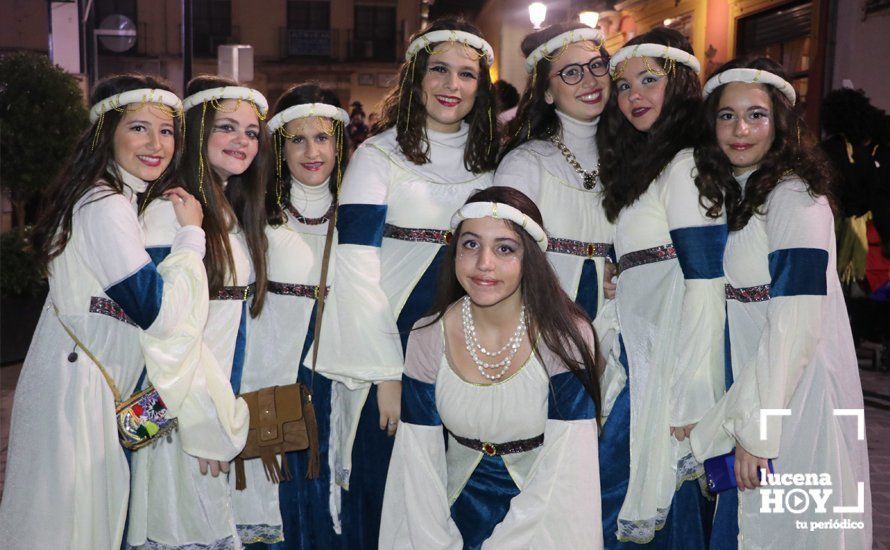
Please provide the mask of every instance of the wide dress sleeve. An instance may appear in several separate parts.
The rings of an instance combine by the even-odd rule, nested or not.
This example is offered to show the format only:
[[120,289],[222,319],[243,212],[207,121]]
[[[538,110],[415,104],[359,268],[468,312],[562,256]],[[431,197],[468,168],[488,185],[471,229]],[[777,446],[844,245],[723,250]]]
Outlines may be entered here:
[[527,151],[524,147],[519,147],[507,154],[499,164],[494,176],[494,186],[504,186],[513,188],[522,192],[539,205],[541,183],[543,179],[543,169],[540,156],[531,151]]
[[399,380],[402,374],[403,359],[399,334],[393,309],[381,285],[381,248],[387,213],[387,202],[390,159],[380,150],[367,142],[357,150],[344,177],[337,217],[338,243],[336,250],[336,271],[329,300],[336,301],[336,322],[341,341],[349,344],[340,346],[333,354],[324,354],[319,357],[320,370],[337,378],[347,378],[359,383]]
[[685,289],[678,326],[679,336],[676,342],[677,356],[670,367],[669,392],[669,426],[683,426],[698,422],[723,393],[724,384],[723,349],[725,314],[725,282],[723,270],[723,255],[727,234],[727,228],[723,212],[718,218],[710,218],[700,203],[698,189],[695,185],[691,162],[676,162],[669,167],[663,197],[671,239],[674,245],[683,275]]
[[[447,492],[447,474],[445,448],[442,422],[435,402],[435,381],[444,353],[444,346],[440,326],[437,322],[430,327],[412,332],[408,342],[402,385],[401,421],[397,432],[387,477],[380,531],[379,547],[383,549],[412,549],[429,548],[458,550],[463,547],[462,537],[451,516]],[[416,326],[422,326],[429,319],[422,319]]]
[[769,247],[770,298],[767,308],[767,320],[758,344],[754,365],[742,365],[739,377],[713,412],[693,432],[692,444],[697,457],[702,459],[728,452],[737,440],[749,453],[762,458],[777,458],[779,450],[782,430],[782,416],[766,416],[765,434],[762,430],[761,411],[765,409],[784,409],[788,407],[804,369],[813,361],[822,328],[822,306],[827,293],[827,271],[833,226],[833,216],[827,199],[811,197],[802,181],[780,183],[767,202],[766,229]]

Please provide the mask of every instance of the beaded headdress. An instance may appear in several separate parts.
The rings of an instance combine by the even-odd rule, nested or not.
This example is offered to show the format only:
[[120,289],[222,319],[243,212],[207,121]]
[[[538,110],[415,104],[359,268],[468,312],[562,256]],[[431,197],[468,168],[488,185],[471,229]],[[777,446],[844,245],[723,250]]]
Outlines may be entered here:
[[622,76],[627,60],[633,57],[655,57],[665,59],[664,69],[649,66],[648,62],[646,66],[648,72],[657,76],[664,76],[672,72],[678,63],[685,65],[698,75],[701,70],[701,64],[695,56],[681,49],[661,44],[646,43],[623,47],[610,58],[610,71],[613,79],[617,80]]
[[[283,166],[285,162],[284,142],[295,138],[298,134],[287,131],[286,126],[291,121],[316,117],[323,125],[325,120],[330,121],[330,125],[322,129],[334,138],[336,155],[344,155],[344,129],[351,119],[345,109],[324,103],[306,103],[292,106],[282,111],[271,118],[267,124],[267,128],[272,137],[275,159],[276,178],[278,182],[277,203],[281,206],[283,185]],[[337,162],[337,171],[336,180],[338,192],[342,180],[341,163]]]
[[[265,97],[258,90],[237,86],[226,86],[199,91],[183,99],[183,110],[187,111],[201,104],[201,119],[199,131],[199,143],[203,143],[205,115],[208,105],[219,112],[230,113],[237,111],[244,101],[251,105],[260,121],[264,120],[268,111],[268,103]],[[199,188],[203,202],[206,206],[207,201],[203,186],[204,172],[203,146],[199,147],[198,176]],[[232,100],[236,102],[234,107],[224,108],[221,103],[226,100]]]
[[104,122],[104,115],[113,109],[118,112],[135,111],[147,106],[160,109],[174,117],[182,115],[183,109],[182,101],[172,92],[160,89],[143,88],[124,92],[110,96],[98,102],[92,106],[89,112],[89,121],[96,125],[91,146],[91,150],[95,148]]
[[796,93],[793,87],[788,81],[773,73],[761,69],[741,68],[737,68],[724,71],[717,74],[710,78],[706,83],[703,89],[703,96],[707,97],[716,89],[722,85],[732,82],[753,83],[759,83],[772,86],[786,96],[793,106],[796,102]]
[[513,221],[522,227],[537,243],[541,250],[546,251],[548,244],[546,233],[538,223],[516,208],[507,204],[495,202],[470,202],[461,207],[451,218],[451,229],[455,230],[462,221],[468,219],[476,219],[488,217]]
[[529,74],[533,75],[533,84],[535,80],[536,66],[541,59],[546,59],[549,61],[553,61],[562,55],[570,44],[585,41],[590,41],[594,43],[596,50],[602,45],[605,39],[604,35],[600,30],[591,28],[580,28],[570,30],[560,34],[534,49],[525,60],[526,69]]
[[[427,32],[419,36],[411,42],[406,50],[405,59],[409,63],[409,67],[400,83],[399,96],[400,105],[404,88],[409,79],[413,80],[415,69],[417,53],[422,49],[430,55],[442,53],[455,44],[462,44],[476,52],[476,61],[484,58],[490,67],[494,62],[494,52],[490,44],[480,36],[465,31],[444,29]],[[488,114],[489,122],[489,142],[493,141],[494,133],[493,115],[490,105]],[[411,86],[408,103],[406,118],[406,125],[410,119],[411,105],[413,98],[413,86]],[[397,113],[396,127],[398,130],[401,111]],[[443,48],[441,44],[448,44]]]

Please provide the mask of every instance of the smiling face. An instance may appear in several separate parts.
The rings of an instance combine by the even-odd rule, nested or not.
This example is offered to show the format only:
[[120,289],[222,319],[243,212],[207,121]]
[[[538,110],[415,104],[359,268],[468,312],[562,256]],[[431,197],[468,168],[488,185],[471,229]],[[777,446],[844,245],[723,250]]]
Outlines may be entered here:
[[175,133],[173,116],[169,109],[162,106],[149,106],[131,110],[126,110],[115,130],[113,138],[113,156],[116,163],[125,171],[145,181],[153,181],[162,175],[171,162],[175,148]]
[[334,169],[335,159],[335,141],[332,134],[333,130],[333,122],[330,118],[314,117],[291,120],[285,127],[287,133],[293,137],[287,140],[285,146],[285,155],[288,168],[292,176],[305,185],[316,186],[323,184],[329,177]]
[[734,173],[738,175],[758,167],[774,141],[775,129],[773,121],[772,102],[763,84],[733,82],[724,86],[718,106],[716,125],[716,136],[718,144],[733,166]]
[[429,58],[425,75],[422,81],[423,100],[426,111],[426,123],[429,130],[449,133],[458,131],[461,122],[469,113],[473,107],[480,77],[480,68],[479,53],[474,49],[458,43],[447,42],[433,45],[433,53]]
[[646,57],[632,57],[622,63],[623,71],[620,78],[616,82],[618,107],[634,128],[642,132],[648,132],[659,118],[663,105],[668,77],[653,73],[653,69],[659,73],[662,71],[661,59]]
[[207,156],[208,162],[215,172],[225,181],[231,176],[244,173],[258,154],[260,126],[256,112],[252,103],[228,99],[221,102],[215,112],[215,117],[207,140]]
[[[604,61],[593,41],[583,41],[570,44],[552,65],[552,73],[548,89],[545,93],[545,101],[549,104],[555,104],[558,110],[575,119],[587,122],[591,121],[602,113],[610,92],[610,80],[607,69],[608,63]],[[571,81],[580,75],[584,77],[577,84],[565,84],[563,77]],[[591,68],[602,75],[598,76],[591,73]]]
[[502,303],[507,300],[521,300],[520,285],[522,278],[522,266],[523,250],[521,238],[505,220],[487,217],[478,219],[468,219],[463,222],[457,244],[455,263],[455,273],[458,280],[476,306],[486,307]]

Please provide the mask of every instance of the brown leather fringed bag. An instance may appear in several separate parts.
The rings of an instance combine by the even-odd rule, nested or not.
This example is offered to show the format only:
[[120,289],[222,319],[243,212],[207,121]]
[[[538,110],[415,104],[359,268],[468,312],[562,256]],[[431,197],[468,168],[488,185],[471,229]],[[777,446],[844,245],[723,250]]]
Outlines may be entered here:
[[[236,490],[244,490],[246,486],[244,460],[260,458],[263,463],[267,479],[274,483],[290,480],[291,476],[285,454],[294,451],[308,450],[309,456],[306,478],[313,479],[319,475],[320,467],[317,423],[312,398],[312,388],[300,383],[269,387],[240,395],[248,405],[250,419],[246,446],[235,460]],[[309,386],[313,386],[323,310],[327,289],[326,285],[336,216],[336,207],[329,220],[317,293],[317,307],[314,331],[312,363],[312,381]]]

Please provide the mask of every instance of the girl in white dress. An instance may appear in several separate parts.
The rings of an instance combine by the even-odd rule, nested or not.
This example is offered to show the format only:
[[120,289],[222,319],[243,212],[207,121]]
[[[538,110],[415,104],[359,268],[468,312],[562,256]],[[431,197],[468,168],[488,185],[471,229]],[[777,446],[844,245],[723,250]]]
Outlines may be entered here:
[[599,118],[609,98],[611,82],[608,71],[608,54],[602,46],[604,39],[602,32],[578,23],[561,23],[528,35],[522,45],[530,78],[508,132],[510,136],[493,180],[496,185],[515,187],[531,198],[540,208],[549,232],[548,256],[566,292],[592,318],[596,317],[604,302],[603,287],[605,265],[614,239],[614,225],[608,221],[602,208],[602,186],[598,176],[599,157],[596,140]]
[[380,541],[380,548],[467,548],[549,548],[602,549],[597,454],[599,392],[593,331],[586,313],[566,295],[546,257],[547,239],[538,209],[530,199],[513,188],[493,187],[474,194],[450,221],[455,236],[446,252],[434,314],[418,321],[410,337],[403,376],[402,417],[388,476]]
[[[739,487],[720,493],[711,548],[872,548],[872,530],[868,459],[863,423],[863,398],[852,337],[835,264],[835,237],[832,210],[828,198],[828,168],[794,106],[796,94],[780,66],[769,59],[732,60],[718,70],[705,86],[706,140],[695,152],[701,181],[724,189],[730,231],[724,256],[728,326],[727,393],[692,431],[692,448],[699,461],[734,451],[734,466],[728,473]],[[792,498],[769,505],[772,492],[829,491],[821,512],[815,504],[801,509]],[[759,490],[769,458],[776,475],[820,474],[820,485],[769,482]],[[774,417],[762,415],[767,408],[778,411]]]
[[[616,301],[621,336],[606,371],[618,371],[610,380],[622,389],[606,421],[600,447],[601,460],[608,461],[612,478],[604,479],[603,500],[606,546],[613,547],[624,541],[661,547],[690,549],[706,547],[711,508],[699,483],[703,471],[690,450],[687,432],[721,395],[723,388],[723,345],[724,311],[722,258],[726,232],[720,188],[695,185],[692,149],[700,131],[701,87],[698,78],[699,66],[686,39],[674,30],[659,28],[631,40],[610,59],[614,84],[612,105],[607,106],[599,132],[605,212],[616,224],[615,248],[620,272]],[[614,395],[614,388],[607,388],[606,395]]]
[[[313,84],[302,84],[287,90],[278,100],[268,125],[275,146],[276,178],[267,191],[268,224],[265,230],[269,245],[267,253],[268,291],[262,314],[248,319],[247,344],[241,387],[242,392],[299,382],[311,388],[319,439],[318,477],[307,480],[310,462],[309,452],[288,453],[286,457],[290,478],[277,484],[268,480],[261,460],[245,460],[246,488],[233,494],[236,523],[243,543],[264,543],[276,548],[311,549],[315,548],[336,549],[340,542],[330,511],[331,478],[327,452],[330,429],[331,380],[320,373],[311,374],[312,359],[308,351],[314,339],[318,313],[319,286],[327,240],[335,243],[334,218],[337,192],[347,163],[348,147],[344,142],[344,127],[349,119],[333,92]],[[326,287],[330,287],[333,263],[329,261]]]
[[432,306],[438,270],[449,234],[449,218],[473,191],[490,185],[499,141],[494,111],[494,95],[488,72],[493,60],[492,49],[473,25],[456,19],[442,19],[432,24],[412,38],[400,74],[400,86],[385,100],[382,117],[371,136],[356,150],[343,181],[337,223],[336,271],[323,322],[323,334],[318,357],[318,370],[339,383],[333,390],[331,424],[335,483],[349,491],[334,494],[334,507],[339,510],[345,545],[351,548],[373,547],[377,542],[386,473],[399,414],[403,353],[411,327]]
[[[243,364],[247,315],[260,312],[265,288],[265,192],[268,163],[268,138],[262,121],[269,107],[261,93],[220,77],[203,76],[189,81],[184,106],[186,113],[186,139],[179,175],[186,187],[206,206],[203,226],[207,236],[205,267],[208,274],[210,305],[204,328],[204,342],[217,364],[213,396],[219,423],[231,437],[212,454],[195,454],[185,449],[177,435],[137,454],[133,462],[134,480],[128,539],[130,546],[151,549],[193,548],[198,544],[217,549],[242,547],[235,525],[228,479],[229,462],[242,450],[246,437],[247,410],[244,401],[233,397],[239,393],[237,384]],[[177,225],[166,202],[152,201],[143,216],[148,251],[156,261],[164,257]]]
[[[62,174],[47,190],[48,203],[32,235],[32,243],[49,276],[49,295],[18,382],[13,410],[4,492],[0,513],[0,535],[4,548],[118,548],[123,537],[130,483],[127,460],[118,438],[112,383],[124,399],[132,394],[144,367],[142,340],[149,373],[172,415],[181,417],[182,429],[192,435],[208,425],[196,426],[189,415],[195,408],[186,391],[196,371],[200,334],[199,312],[207,310],[207,281],[201,261],[205,251],[200,203],[179,187],[166,192],[179,225],[168,258],[156,265],[145,251],[144,237],[137,218],[137,196],[152,182],[159,186],[167,183],[181,121],[181,103],[165,82],[146,76],[113,76],[97,84],[91,98],[91,127],[80,137]],[[109,375],[108,382],[90,356],[95,357]],[[66,326],[83,345],[78,345],[66,331]]]

